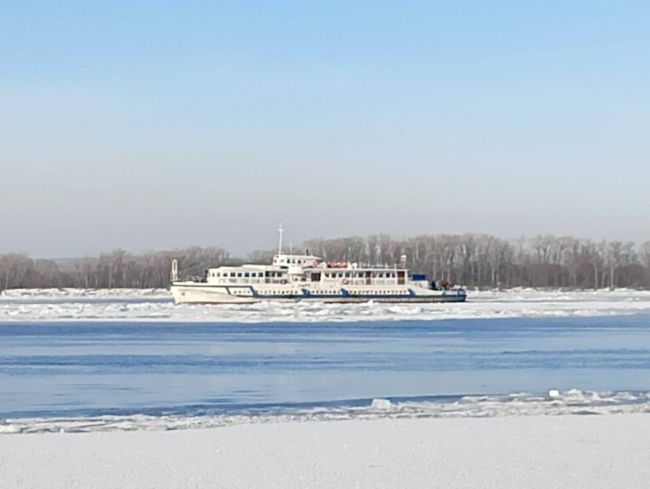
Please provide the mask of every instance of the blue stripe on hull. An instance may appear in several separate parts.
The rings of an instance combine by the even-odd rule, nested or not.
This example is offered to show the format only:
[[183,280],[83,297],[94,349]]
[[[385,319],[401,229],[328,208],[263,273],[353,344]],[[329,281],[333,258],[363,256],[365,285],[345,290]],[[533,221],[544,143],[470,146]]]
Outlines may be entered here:
[[[428,296],[424,295],[417,295],[413,289],[408,288],[408,294],[352,294],[349,290],[341,288],[341,294],[315,294],[305,288],[301,289],[302,294],[277,294],[273,295],[261,294],[252,286],[248,285],[234,285],[210,286],[195,284],[179,284],[178,287],[196,288],[206,290],[225,289],[229,296],[245,299],[247,298],[259,300],[327,300],[354,301],[358,302],[362,301],[379,300],[398,302],[464,302],[466,299],[466,294],[452,294]],[[232,293],[230,289],[241,289],[243,288],[250,289],[251,295],[244,295]]]

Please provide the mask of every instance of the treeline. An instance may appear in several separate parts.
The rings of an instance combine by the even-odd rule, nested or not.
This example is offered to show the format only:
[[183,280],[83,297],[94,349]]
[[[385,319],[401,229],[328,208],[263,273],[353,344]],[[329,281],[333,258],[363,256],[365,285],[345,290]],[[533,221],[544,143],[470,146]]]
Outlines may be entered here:
[[129,253],[123,250],[117,250],[94,257],[87,257],[64,260],[34,259],[22,254],[0,254],[0,291],[13,288],[164,288],[169,286],[171,263],[174,258],[179,259],[179,265],[186,275],[202,276],[204,269],[215,264],[222,264],[230,261],[228,253],[224,249],[217,247],[202,248],[193,247],[183,249],[137,254]]
[[393,264],[399,262],[401,255],[407,255],[407,265],[412,270],[426,273],[433,278],[467,286],[508,288],[517,286],[536,287],[602,288],[611,287],[650,288],[650,241],[638,246],[631,242],[611,241],[594,242],[589,240],[547,235],[513,241],[504,240],[490,235],[466,234],[462,235],[424,235],[406,239],[394,239],[387,235],[371,236],[366,238],[352,237],[348,238],[311,240],[304,244],[315,254],[329,260],[339,260],[363,263]]
[[[487,235],[466,234],[462,235],[425,235],[404,239],[396,239],[386,235],[332,239],[315,239],[305,242],[304,248],[326,260],[345,261],[362,264],[396,264],[402,255],[407,255],[407,266],[413,271],[426,273],[432,278],[472,287],[555,287],[586,288],[625,287],[650,289],[650,241],[639,245],[631,242],[613,241],[596,241],[548,235],[510,241]],[[172,259],[177,258],[183,276],[202,277],[205,269],[213,266],[242,263],[240,259],[231,258],[225,249],[219,247],[191,248],[136,254],[118,250],[98,256],[63,260],[35,259],[19,254],[0,254],[0,290],[11,288],[163,288],[168,286]],[[270,263],[273,251],[258,251],[250,254],[247,262]]]

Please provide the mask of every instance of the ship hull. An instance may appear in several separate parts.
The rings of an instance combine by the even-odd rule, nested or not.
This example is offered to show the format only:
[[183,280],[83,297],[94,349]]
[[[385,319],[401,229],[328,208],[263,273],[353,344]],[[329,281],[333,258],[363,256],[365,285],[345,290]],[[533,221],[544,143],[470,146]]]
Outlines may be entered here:
[[218,286],[205,284],[187,283],[172,283],[171,290],[174,299],[177,304],[249,304],[261,302],[297,302],[308,301],[328,303],[360,303],[365,302],[400,303],[438,303],[463,302],[467,299],[464,290],[439,291],[414,287],[377,288],[369,287],[352,290],[344,288],[332,290],[322,290],[303,287],[287,289],[283,289],[246,286]]

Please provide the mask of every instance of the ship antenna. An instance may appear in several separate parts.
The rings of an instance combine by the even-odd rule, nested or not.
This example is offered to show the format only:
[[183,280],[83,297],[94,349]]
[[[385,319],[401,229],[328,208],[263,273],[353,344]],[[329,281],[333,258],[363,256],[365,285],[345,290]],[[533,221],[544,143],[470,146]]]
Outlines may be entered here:
[[281,222],[278,230],[279,234],[278,255],[282,254],[282,248],[283,230]]

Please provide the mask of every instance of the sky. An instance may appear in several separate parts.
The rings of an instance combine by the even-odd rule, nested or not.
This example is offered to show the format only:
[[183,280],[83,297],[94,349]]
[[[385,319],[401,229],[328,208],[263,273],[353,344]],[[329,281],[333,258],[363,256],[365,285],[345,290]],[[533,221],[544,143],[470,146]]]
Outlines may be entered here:
[[4,1],[0,10],[0,253],[12,251],[45,257],[71,257],[119,248],[140,251],[195,245],[223,245],[235,255],[276,246],[278,223],[283,222],[286,242],[300,243],[303,239],[384,233],[405,237],[426,233],[488,233],[508,238],[549,233],[597,239],[650,240],[650,3],[643,1],[368,1],[110,1]]

